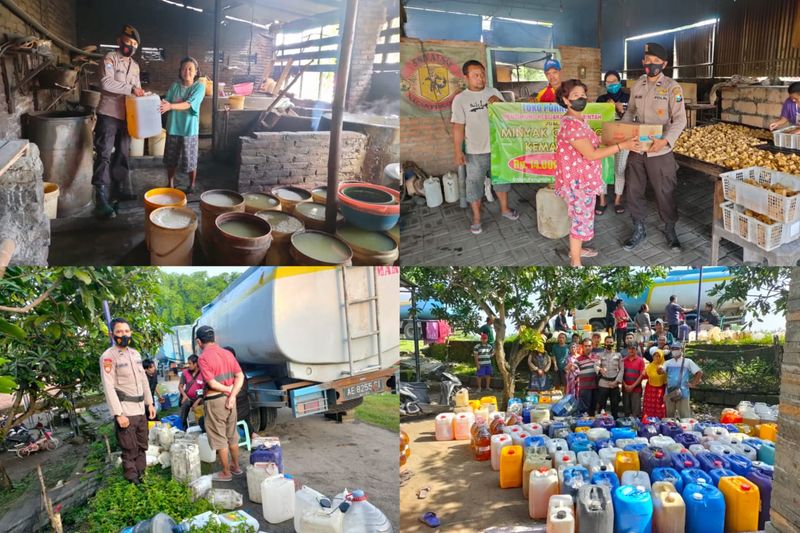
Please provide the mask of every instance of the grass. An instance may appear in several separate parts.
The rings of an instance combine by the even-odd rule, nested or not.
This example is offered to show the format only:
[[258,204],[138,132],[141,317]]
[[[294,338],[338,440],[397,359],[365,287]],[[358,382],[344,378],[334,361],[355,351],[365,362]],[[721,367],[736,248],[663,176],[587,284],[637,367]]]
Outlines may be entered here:
[[399,432],[399,396],[389,393],[366,395],[363,403],[355,409],[355,415],[357,419],[363,422],[381,427],[394,432]]

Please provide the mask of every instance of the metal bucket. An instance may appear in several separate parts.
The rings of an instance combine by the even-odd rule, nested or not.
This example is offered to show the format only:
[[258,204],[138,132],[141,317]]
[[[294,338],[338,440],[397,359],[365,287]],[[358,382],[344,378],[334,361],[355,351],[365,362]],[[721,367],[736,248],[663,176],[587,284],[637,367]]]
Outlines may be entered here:
[[88,113],[60,111],[62,112],[39,112],[29,114],[27,122],[27,138],[38,145],[43,166],[44,181],[56,183],[60,190],[58,213],[59,218],[72,216],[91,204],[92,198],[93,153],[92,149],[93,139],[93,117]]

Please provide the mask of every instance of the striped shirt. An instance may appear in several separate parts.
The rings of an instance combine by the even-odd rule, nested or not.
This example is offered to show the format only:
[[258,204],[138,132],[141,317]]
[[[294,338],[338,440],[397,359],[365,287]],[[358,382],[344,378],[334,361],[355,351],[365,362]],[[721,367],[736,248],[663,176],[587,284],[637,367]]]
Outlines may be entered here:
[[491,364],[491,359],[493,355],[494,349],[492,345],[487,343],[488,344],[477,344],[472,352],[477,356],[479,365],[487,365]]
[[597,388],[597,372],[598,366],[596,362],[588,357],[582,356],[577,359],[578,373],[578,386],[580,391],[595,389]]

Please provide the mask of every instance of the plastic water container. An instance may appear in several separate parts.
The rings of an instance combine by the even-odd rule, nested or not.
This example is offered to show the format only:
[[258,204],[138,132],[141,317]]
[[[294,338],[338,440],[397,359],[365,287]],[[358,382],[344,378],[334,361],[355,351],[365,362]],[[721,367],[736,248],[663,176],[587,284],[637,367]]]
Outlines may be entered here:
[[670,437],[666,436],[655,436],[650,438],[650,443],[652,446],[664,448],[670,444],[675,443],[674,439]]
[[551,438],[547,445],[547,449],[549,454],[554,455],[559,452],[568,451],[568,445],[566,440],[561,438]]
[[572,497],[565,495],[555,495],[550,498],[548,507],[547,524],[547,529],[548,533],[574,533],[575,527],[574,506]]
[[596,451],[588,450],[586,451],[581,451],[577,453],[577,461],[579,465],[585,468],[591,472],[595,471],[601,466],[600,458]]
[[671,460],[668,454],[664,452],[661,448],[649,447],[639,451],[640,469],[650,474],[654,468],[661,467],[667,467],[671,465]]
[[708,471],[721,468],[726,469],[730,469],[730,464],[726,458],[719,454],[708,451],[704,451],[696,454],[694,458],[698,461],[699,465],[703,470]]
[[773,442],[766,441],[758,451],[758,460],[765,463],[769,465],[774,465],[775,459],[775,447]]
[[649,492],[651,489],[651,481],[648,473],[643,471],[636,471],[630,470],[625,472],[624,472],[621,478],[621,485],[644,486]]
[[576,505],[577,509],[578,521],[581,533],[604,533],[613,531],[614,523],[614,511],[610,487],[603,485],[591,485],[587,484],[580,487],[578,494]]
[[636,437],[636,431],[631,428],[627,427],[615,427],[610,429],[611,439],[615,442],[620,439],[632,439]]
[[158,95],[149,95],[138,97],[131,95],[126,95],[125,99],[126,109],[126,119],[129,136],[139,139],[143,139],[154,136],[159,135],[162,129],[161,122],[160,103],[160,99]]
[[494,471],[499,471],[500,467],[500,455],[501,451],[504,447],[513,445],[512,439],[509,435],[503,434],[499,434],[497,435],[492,435],[490,440],[491,454],[491,466]]
[[501,451],[499,477],[499,482],[500,488],[513,488],[522,486],[523,451],[521,446],[505,446]]
[[626,471],[632,470],[636,471],[640,470],[638,454],[633,451],[622,451],[616,454],[615,471],[620,478]]
[[683,469],[694,468],[699,468],[699,464],[696,458],[690,453],[686,452],[676,453],[670,453],[670,457],[672,464],[673,468],[679,471]]
[[725,533],[725,519],[726,503],[723,495],[718,488],[709,484],[689,484],[684,489],[682,493],[686,509],[686,533]]
[[342,525],[343,531],[355,533],[392,533],[392,526],[385,514],[379,509],[368,501],[367,495],[361,490],[355,490],[347,497],[351,504],[350,508],[344,514]]
[[654,530],[660,533],[683,533],[685,527],[686,511],[684,502],[682,496],[670,482],[657,482],[652,488]]
[[529,473],[528,485],[529,489],[527,494],[529,510],[529,514],[532,519],[542,519],[547,517],[547,513],[550,497],[559,493],[559,481],[557,473],[555,469],[549,469],[543,468]]
[[680,471],[680,473],[684,486],[692,483],[697,484],[705,483],[709,484],[713,484],[712,478],[704,471],[698,468],[688,468]]
[[474,415],[471,413],[459,413],[454,416],[453,422],[454,434],[455,440],[470,440],[470,429],[474,421]]
[[613,471],[600,471],[593,473],[590,481],[592,485],[607,485],[612,492],[615,489],[620,486],[619,478],[617,476]]
[[454,435],[453,432],[453,419],[454,415],[451,413],[440,413],[435,420],[435,437],[437,441],[448,441],[453,440]]
[[440,179],[435,177],[430,177],[424,181],[423,185],[427,206],[430,208],[435,208],[439,206],[443,203],[443,194]]
[[719,484],[719,480],[724,477],[730,477],[738,475],[729,469],[721,468],[715,468],[707,471],[708,476],[712,479],[712,483],[716,486],[720,485]]
[[261,486],[262,510],[264,519],[271,524],[277,524],[293,518],[295,510],[294,508],[295,498],[294,481],[291,476],[284,475],[267,478],[262,481]]
[[202,433],[198,439],[198,443],[199,449],[200,459],[202,462],[213,463],[216,461],[216,453],[211,447],[208,441],[207,433]]
[[611,436],[610,432],[607,428],[597,427],[596,428],[592,428],[587,432],[587,436],[590,441],[595,441],[609,439]]
[[759,489],[755,483],[741,476],[725,477],[720,480],[719,489],[725,497],[725,532],[747,532],[757,530],[758,526],[759,511],[761,503]]
[[590,475],[588,470],[580,466],[572,466],[563,469],[560,473],[561,481],[560,485],[562,494],[568,494],[576,500],[580,487],[590,483]]
[[678,492],[682,492],[684,485],[681,475],[674,469],[670,467],[655,467],[650,474],[651,483],[661,482],[659,481],[670,482],[675,487]]
[[649,533],[652,529],[653,504],[650,492],[641,486],[636,487],[623,485],[613,491],[614,515],[615,531],[630,533]]
[[442,179],[442,183],[444,190],[444,195],[446,203],[454,203],[459,201],[458,182],[458,178],[456,174],[452,172],[447,172]]
[[183,483],[190,483],[201,476],[201,469],[199,449],[198,445],[183,441],[173,443],[170,450],[171,474],[173,479]]
[[[324,509],[320,504],[321,500],[326,499],[326,496],[310,487],[303,485],[294,495],[294,515],[293,520],[295,531],[302,531],[300,522],[305,513],[313,513]],[[331,509],[325,509],[328,513]]]
[[761,501],[758,522],[758,529],[763,531],[766,520],[769,520],[769,514],[771,503],[771,495],[773,483],[772,477],[754,469],[745,477],[759,488],[760,503]]

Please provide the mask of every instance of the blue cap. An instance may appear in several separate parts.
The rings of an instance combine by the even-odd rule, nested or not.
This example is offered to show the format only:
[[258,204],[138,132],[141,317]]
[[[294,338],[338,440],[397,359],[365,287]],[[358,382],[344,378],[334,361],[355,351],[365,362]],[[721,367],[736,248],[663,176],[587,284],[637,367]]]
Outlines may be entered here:
[[558,60],[554,59],[549,59],[545,61],[543,69],[545,73],[546,72],[551,68],[555,68],[555,69],[560,71],[561,70],[561,66]]

